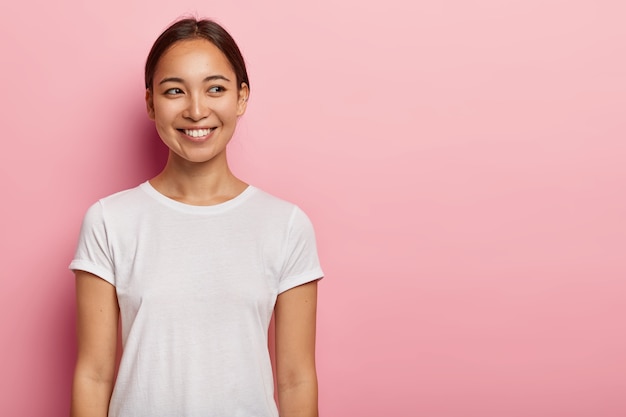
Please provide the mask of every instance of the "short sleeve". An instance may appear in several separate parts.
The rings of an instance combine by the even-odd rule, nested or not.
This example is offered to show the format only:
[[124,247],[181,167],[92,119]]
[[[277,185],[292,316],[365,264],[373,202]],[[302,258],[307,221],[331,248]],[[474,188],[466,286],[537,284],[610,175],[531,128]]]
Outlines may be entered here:
[[278,289],[279,294],[287,290],[308,282],[320,279],[324,276],[320,265],[317,250],[315,235],[312,223],[304,212],[300,208],[295,207],[290,219],[284,261]]
[[69,265],[69,269],[86,271],[100,277],[115,286],[114,269],[113,262],[104,218],[102,204],[99,202],[90,207],[87,211],[83,221],[79,237],[78,246],[74,258]]

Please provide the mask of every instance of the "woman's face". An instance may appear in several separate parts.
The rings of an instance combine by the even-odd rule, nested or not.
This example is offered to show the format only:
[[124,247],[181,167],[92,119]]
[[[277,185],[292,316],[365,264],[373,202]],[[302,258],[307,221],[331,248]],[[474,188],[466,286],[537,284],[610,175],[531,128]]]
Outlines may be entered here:
[[249,91],[247,85],[238,86],[235,73],[226,57],[215,45],[204,39],[194,39],[177,42],[162,55],[156,67],[152,91],[147,91],[146,100],[149,117],[154,120],[158,134],[170,150],[170,155],[191,162],[199,163],[225,157],[225,149],[234,132],[238,118],[245,112],[247,99]]

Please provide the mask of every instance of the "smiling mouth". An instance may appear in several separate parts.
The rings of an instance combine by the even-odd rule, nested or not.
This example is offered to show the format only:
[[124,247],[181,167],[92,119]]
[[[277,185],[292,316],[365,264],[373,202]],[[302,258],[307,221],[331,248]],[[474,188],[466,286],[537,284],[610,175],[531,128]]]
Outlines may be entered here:
[[178,129],[178,130],[191,137],[197,138],[198,137],[203,137],[208,135],[217,128],[215,128],[214,126],[214,128],[204,129]]

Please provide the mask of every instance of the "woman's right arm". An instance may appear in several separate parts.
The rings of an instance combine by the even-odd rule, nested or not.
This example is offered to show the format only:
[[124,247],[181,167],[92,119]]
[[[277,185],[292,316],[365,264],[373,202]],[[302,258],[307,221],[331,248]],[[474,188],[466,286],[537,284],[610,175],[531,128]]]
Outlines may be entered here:
[[115,287],[106,281],[94,275],[84,271],[76,271],[77,321],[78,351],[72,390],[71,417],[106,417],[114,384],[117,353],[117,342],[119,315],[119,309]]

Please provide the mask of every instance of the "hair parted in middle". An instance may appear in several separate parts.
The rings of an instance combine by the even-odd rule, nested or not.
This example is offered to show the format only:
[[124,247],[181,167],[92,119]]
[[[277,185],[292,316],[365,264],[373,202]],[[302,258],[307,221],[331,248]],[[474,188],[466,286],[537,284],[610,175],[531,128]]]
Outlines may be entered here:
[[207,19],[186,18],[177,21],[168,27],[155,41],[147,57],[145,68],[145,84],[146,88],[152,91],[153,85],[153,79],[157,65],[161,57],[171,46],[180,41],[198,39],[204,39],[215,45],[226,57],[235,73],[238,87],[241,88],[243,82],[250,88],[245,62],[238,46],[230,34],[220,25],[214,21]]

